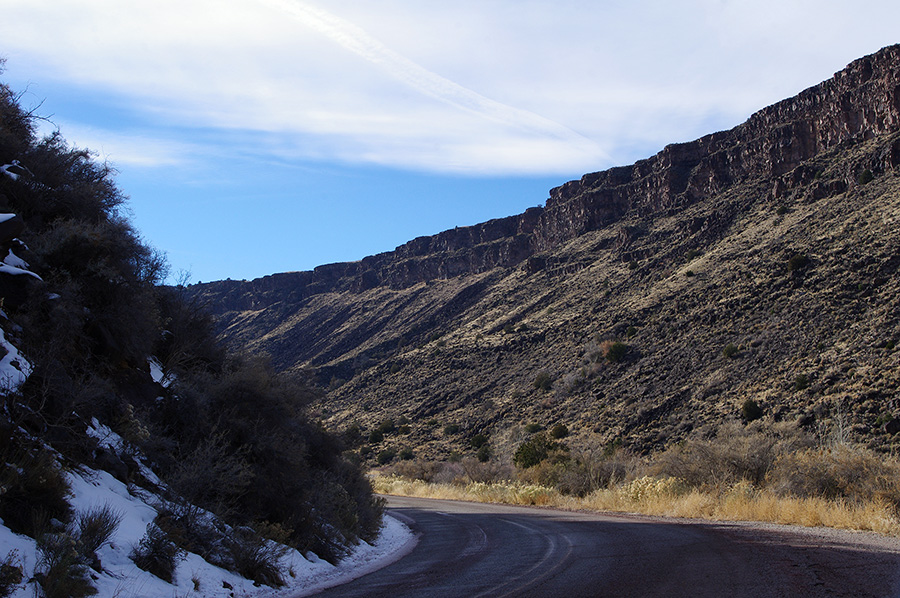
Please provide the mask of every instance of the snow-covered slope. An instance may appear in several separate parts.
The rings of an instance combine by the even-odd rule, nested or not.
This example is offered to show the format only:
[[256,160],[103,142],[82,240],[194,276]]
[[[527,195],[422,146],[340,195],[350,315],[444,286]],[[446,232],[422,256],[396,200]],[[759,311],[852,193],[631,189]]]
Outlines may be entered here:
[[[271,598],[286,596],[301,596],[352,579],[397,560],[414,546],[415,540],[410,530],[396,519],[386,515],[381,533],[373,544],[362,542],[337,567],[311,554],[303,555],[294,549],[287,550],[282,562],[286,585],[278,589],[254,587],[253,582],[207,562],[197,554],[189,553],[179,562],[171,584],[137,567],[129,557],[131,550],[141,539],[157,514],[154,504],[159,498],[135,488],[130,488],[106,472],[83,468],[66,474],[73,493],[70,502],[77,512],[85,512],[105,505],[122,516],[121,522],[109,541],[97,551],[102,571],[91,570],[90,574],[99,598],[116,598],[227,597],[252,596]],[[27,583],[34,574],[39,557],[34,539],[14,533],[0,523],[0,559],[9,558],[24,569],[24,580],[10,596],[14,598],[34,598],[35,583]]]

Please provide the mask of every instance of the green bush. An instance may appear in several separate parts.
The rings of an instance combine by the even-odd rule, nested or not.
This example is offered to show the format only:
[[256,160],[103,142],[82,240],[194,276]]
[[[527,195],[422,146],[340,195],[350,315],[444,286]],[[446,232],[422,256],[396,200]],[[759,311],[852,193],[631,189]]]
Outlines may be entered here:
[[864,169],[858,176],[857,180],[860,185],[864,185],[874,180],[874,176],[873,172],[869,169]]
[[457,424],[447,424],[443,429],[444,435],[452,435],[458,433],[461,427]]
[[803,254],[798,253],[791,256],[791,257],[788,261],[788,271],[793,272],[801,270],[805,268],[809,265],[810,261],[808,257]]
[[379,425],[376,430],[380,432],[384,435],[388,435],[393,433],[396,431],[396,427],[395,423],[393,419],[384,419]]
[[544,432],[539,432],[521,444],[516,450],[513,456],[513,463],[518,467],[526,469],[537,465],[555,454],[563,453],[567,451],[566,447],[560,443],[553,441]]
[[530,423],[526,424],[524,428],[527,433],[532,434],[541,430],[542,426],[537,423]]
[[569,431],[566,425],[562,423],[558,423],[551,428],[550,433],[551,438],[556,439],[561,439],[566,437],[569,435]]
[[607,361],[611,363],[617,363],[624,360],[629,350],[629,346],[623,342],[617,341],[611,342],[607,341],[600,346]]
[[722,352],[723,356],[730,359],[734,358],[739,352],[739,348],[735,345],[729,342],[724,348]]
[[552,389],[552,378],[550,374],[546,371],[542,371],[533,379],[532,385],[535,389],[543,391],[548,391]]
[[763,413],[762,409],[756,401],[752,399],[746,399],[742,405],[741,410],[743,419],[747,422],[752,422],[762,417]]
[[489,440],[488,436],[484,434],[480,433],[473,436],[470,440],[470,444],[473,448],[478,449],[487,444]]
[[392,449],[385,449],[378,453],[376,460],[380,465],[385,465],[391,462],[397,455],[396,451]]
[[809,377],[805,374],[800,374],[795,377],[794,384],[794,389],[798,391],[804,390],[809,387]]

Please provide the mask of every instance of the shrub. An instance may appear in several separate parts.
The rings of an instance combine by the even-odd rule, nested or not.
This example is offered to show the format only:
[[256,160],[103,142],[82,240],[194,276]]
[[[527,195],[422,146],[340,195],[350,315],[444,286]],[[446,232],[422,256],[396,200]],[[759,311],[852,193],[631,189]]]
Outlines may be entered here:
[[23,571],[20,559],[16,550],[8,552],[6,556],[0,563],[0,597],[8,597],[17,589],[23,578]]
[[88,567],[84,558],[76,549],[76,539],[66,531],[44,534],[37,540],[38,560],[34,576],[43,593],[44,598],[80,598],[96,594],[97,590],[92,586],[88,572]]
[[864,169],[858,176],[857,180],[860,185],[865,185],[874,180],[874,176],[873,172],[869,169]]
[[620,449],[614,448],[600,452],[594,451],[580,451],[568,462],[557,483],[557,488],[561,493],[582,496],[603,488],[610,488],[634,475],[640,466],[640,462],[638,458]]
[[480,463],[484,463],[489,461],[491,454],[491,450],[489,445],[486,444],[480,447],[479,447],[476,453],[476,457]]
[[174,544],[186,551],[198,554],[207,560],[218,564],[222,559],[219,554],[223,534],[204,510],[190,503],[165,503],[157,506],[158,514],[154,522]]
[[794,389],[798,391],[803,390],[809,387],[809,380],[807,374],[800,374],[795,377],[794,384]]
[[682,480],[671,477],[656,478],[648,476],[644,476],[633,481],[623,486],[620,491],[631,500],[635,502],[640,502],[647,499],[665,496],[677,496],[685,493],[685,486]]
[[0,515],[5,525],[15,532],[37,538],[42,532],[34,523],[42,518],[53,519],[66,523],[71,519],[71,508],[67,501],[70,491],[68,484],[60,471],[53,455],[44,448],[21,446],[17,438],[6,437],[4,445],[0,451],[0,481],[4,490],[0,504]]
[[801,270],[805,268],[809,265],[810,261],[808,257],[803,254],[797,253],[792,256],[788,261],[788,271],[793,272]]
[[391,449],[386,449],[379,452],[376,458],[377,461],[380,465],[384,465],[391,462],[395,458],[397,454],[395,450]]
[[538,373],[534,379],[532,385],[535,389],[543,391],[548,391],[552,389],[552,377],[547,371],[543,371]]
[[723,356],[730,359],[735,357],[739,352],[739,348],[732,343],[728,343],[724,348],[722,352]]
[[225,433],[213,431],[208,438],[202,440],[191,450],[180,456],[177,464],[168,477],[168,482],[183,498],[192,503],[204,505],[212,511],[226,516],[234,509],[251,482],[253,476],[245,454],[230,447]]
[[537,433],[521,444],[516,450],[513,457],[513,463],[520,468],[526,469],[534,466],[549,458],[555,454],[565,453],[568,449],[560,443],[550,440],[546,434],[542,433]]
[[396,426],[393,419],[384,419],[379,425],[376,430],[380,432],[384,435],[388,435],[394,433],[396,430]]
[[660,474],[681,479],[691,486],[705,488],[719,488],[745,480],[757,485],[761,485],[781,453],[803,443],[803,439],[785,433],[782,437],[771,431],[764,430],[758,423],[744,427],[739,425],[726,425],[720,428],[713,440],[690,439],[679,445],[668,450],[657,457],[653,469]]
[[484,446],[488,443],[489,439],[487,435],[480,433],[473,436],[470,440],[470,444],[473,448],[478,449]]
[[412,449],[408,447],[404,447],[400,449],[397,455],[399,459],[404,460],[408,460],[413,459],[415,455]]
[[751,399],[746,399],[742,405],[741,410],[743,419],[747,422],[751,422],[761,418],[763,413],[761,408],[755,400]]
[[103,505],[78,514],[75,520],[76,534],[79,552],[85,557],[97,562],[96,552],[105,543],[109,542],[122,520],[123,514],[108,505]]
[[370,432],[368,439],[369,444],[377,444],[383,441],[385,435],[380,430],[375,429]]
[[146,534],[132,550],[130,556],[131,560],[141,569],[147,571],[165,581],[171,583],[178,561],[184,558],[185,552],[169,539],[165,532],[154,523],[150,523],[147,528]]
[[786,451],[778,459],[768,477],[769,483],[778,494],[800,497],[823,497],[833,499],[845,499],[862,502],[871,499],[887,501],[896,511],[900,506],[900,462],[865,449],[846,446],[837,446],[829,449],[809,449],[798,451]]
[[566,425],[562,423],[558,423],[552,427],[549,433],[551,437],[558,440],[566,437],[569,435],[569,431]]
[[413,459],[402,461],[395,464],[390,467],[387,473],[405,478],[411,480],[421,480],[427,482],[433,482],[437,474],[446,468],[446,464],[442,462],[432,461],[428,461],[413,458]]
[[444,435],[452,435],[458,433],[461,427],[457,424],[447,424],[443,429]]
[[528,423],[524,428],[527,433],[532,434],[541,430],[542,428],[541,424],[535,423]]
[[252,580],[257,584],[267,585],[271,587],[279,587],[285,584],[279,564],[279,560],[286,555],[289,549],[272,541],[265,539],[250,528],[243,527],[237,529],[230,535],[226,537],[225,546],[232,562],[232,569],[244,577]]
[[[450,480],[458,482],[467,480],[476,483],[495,483],[512,479],[514,472],[509,465],[503,464],[497,461],[481,461],[477,458],[465,457],[460,462],[458,466],[454,464],[446,473],[442,472],[435,480],[448,477],[456,473],[455,478]],[[464,475],[459,475],[457,467],[461,469]]]
[[613,363],[618,363],[624,359],[629,350],[629,346],[623,342],[617,341],[606,341],[601,344],[601,351],[608,362]]

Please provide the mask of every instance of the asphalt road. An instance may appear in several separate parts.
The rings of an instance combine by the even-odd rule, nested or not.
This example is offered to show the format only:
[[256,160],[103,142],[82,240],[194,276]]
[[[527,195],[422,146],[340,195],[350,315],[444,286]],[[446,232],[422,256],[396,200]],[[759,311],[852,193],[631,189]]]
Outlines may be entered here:
[[389,497],[389,512],[409,525],[419,537],[418,545],[406,556],[391,565],[346,584],[326,590],[316,596],[377,598],[508,597],[714,597],[900,596],[900,543],[898,539],[830,530],[686,521],[623,515],[607,515],[487,504]]

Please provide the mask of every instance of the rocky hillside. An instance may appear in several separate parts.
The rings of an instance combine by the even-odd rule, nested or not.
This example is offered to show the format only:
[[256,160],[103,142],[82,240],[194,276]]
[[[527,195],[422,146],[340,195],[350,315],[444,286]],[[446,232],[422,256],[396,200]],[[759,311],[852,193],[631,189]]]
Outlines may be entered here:
[[435,458],[473,450],[470,439],[482,433],[497,456],[508,455],[525,424],[565,423],[576,441],[653,451],[724,420],[756,415],[742,406],[752,400],[766,421],[793,421],[822,433],[839,434],[886,450],[894,447],[900,427],[898,396],[900,323],[900,45],[856,61],[827,81],[755,114],[740,126],[666,149],[633,165],[591,174],[553,189],[543,209],[413,240],[393,251],[354,262],[321,266],[313,271],[278,274],[247,282],[225,281],[191,287],[215,314],[222,336],[230,343],[269,354],[278,369],[312,369],[329,392],[318,404],[320,414],[331,426],[368,433],[387,419],[402,424],[401,431],[362,449],[401,450]]

